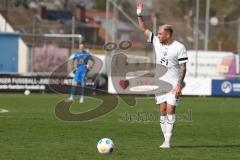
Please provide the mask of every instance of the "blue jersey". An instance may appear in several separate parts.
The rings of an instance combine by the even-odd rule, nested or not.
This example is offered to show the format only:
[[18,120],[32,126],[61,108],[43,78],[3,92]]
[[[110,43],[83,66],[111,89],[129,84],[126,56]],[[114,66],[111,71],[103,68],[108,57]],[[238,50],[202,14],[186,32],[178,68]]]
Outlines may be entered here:
[[76,51],[73,56],[73,61],[76,61],[77,63],[77,69],[75,73],[74,79],[76,82],[83,83],[85,82],[85,78],[87,70],[87,64],[89,60],[93,60],[93,58],[90,53],[84,50],[82,51]]
[[82,51],[76,51],[74,54],[73,60],[77,62],[77,69],[86,69],[88,61],[90,60],[94,60],[93,59],[90,53],[84,50]]

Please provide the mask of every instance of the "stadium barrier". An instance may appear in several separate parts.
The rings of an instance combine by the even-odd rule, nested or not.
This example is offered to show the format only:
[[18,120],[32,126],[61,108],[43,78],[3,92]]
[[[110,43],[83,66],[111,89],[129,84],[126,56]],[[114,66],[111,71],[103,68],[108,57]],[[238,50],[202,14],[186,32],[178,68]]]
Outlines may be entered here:
[[211,78],[196,78],[186,77],[184,81],[185,85],[182,91],[182,94],[185,95],[202,96],[211,96],[212,80]]
[[[50,75],[31,75],[11,74],[0,74],[0,92],[24,92],[25,90],[29,90],[32,92],[51,93],[70,93],[70,89],[72,80],[72,77],[48,76]],[[94,83],[90,82],[87,82],[86,85],[89,88],[94,88]]]
[[[0,92],[23,92],[26,90],[30,90],[31,92],[52,93],[69,93],[72,81],[72,77],[64,77],[44,75],[32,75],[10,74],[0,74]],[[229,97],[236,96],[240,96],[240,80],[238,79],[233,80],[221,79],[202,78],[186,77],[185,80],[185,85],[182,91],[183,95],[190,96],[231,96]],[[87,91],[87,95],[96,88],[96,83],[89,81],[86,83]],[[117,93],[113,85],[108,85],[108,93],[115,94],[127,94],[125,93]],[[150,90],[149,89],[148,85],[140,89]],[[151,86],[149,87],[154,90]]]
[[240,80],[212,80],[212,91],[211,95],[216,96],[240,96]]

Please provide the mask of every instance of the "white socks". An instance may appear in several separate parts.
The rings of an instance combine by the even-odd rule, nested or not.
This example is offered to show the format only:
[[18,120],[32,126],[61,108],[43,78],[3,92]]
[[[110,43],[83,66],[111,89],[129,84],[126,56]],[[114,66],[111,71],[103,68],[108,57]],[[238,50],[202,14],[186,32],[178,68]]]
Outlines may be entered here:
[[82,95],[79,100],[79,103],[83,103],[84,101],[84,97]]
[[164,139],[166,139],[165,134],[166,136],[166,126],[167,120],[167,116],[160,116],[160,124],[162,132],[164,136]]
[[166,143],[170,144],[173,130],[174,124],[176,120],[176,118],[175,114],[169,114],[166,116],[160,116],[160,125],[165,139],[165,143]]

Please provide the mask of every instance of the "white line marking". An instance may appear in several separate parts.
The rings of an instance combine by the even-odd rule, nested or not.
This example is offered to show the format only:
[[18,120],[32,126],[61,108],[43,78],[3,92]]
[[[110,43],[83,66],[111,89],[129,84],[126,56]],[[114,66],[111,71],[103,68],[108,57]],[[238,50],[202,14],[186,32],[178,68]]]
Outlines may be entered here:
[[0,113],[5,113],[10,112],[8,110],[0,108]]

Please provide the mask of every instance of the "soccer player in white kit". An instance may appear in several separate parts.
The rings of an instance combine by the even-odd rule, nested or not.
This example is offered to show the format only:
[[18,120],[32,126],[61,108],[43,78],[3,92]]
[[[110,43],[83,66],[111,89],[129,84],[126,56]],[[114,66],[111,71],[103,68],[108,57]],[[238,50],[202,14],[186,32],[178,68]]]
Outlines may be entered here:
[[169,83],[173,86],[173,90],[165,94],[161,95],[156,95],[156,103],[160,105],[160,124],[164,137],[164,142],[160,146],[160,148],[171,148],[171,140],[174,124],[176,120],[175,110],[176,110],[183,85],[183,81],[185,76],[186,70],[186,64],[188,61],[188,59],[185,46],[172,38],[173,33],[173,29],[171,25],[166,24],[159,27],[158,32],[156,36],[147,28],[142,17],[143,3],[138,1],[137,6],[137,11],[139,27],[143,32],[146,37],[147,37],[149,42],[153,44],[156,55],[156,63],[166,66],[168,70],[160,79],[165,81]]

